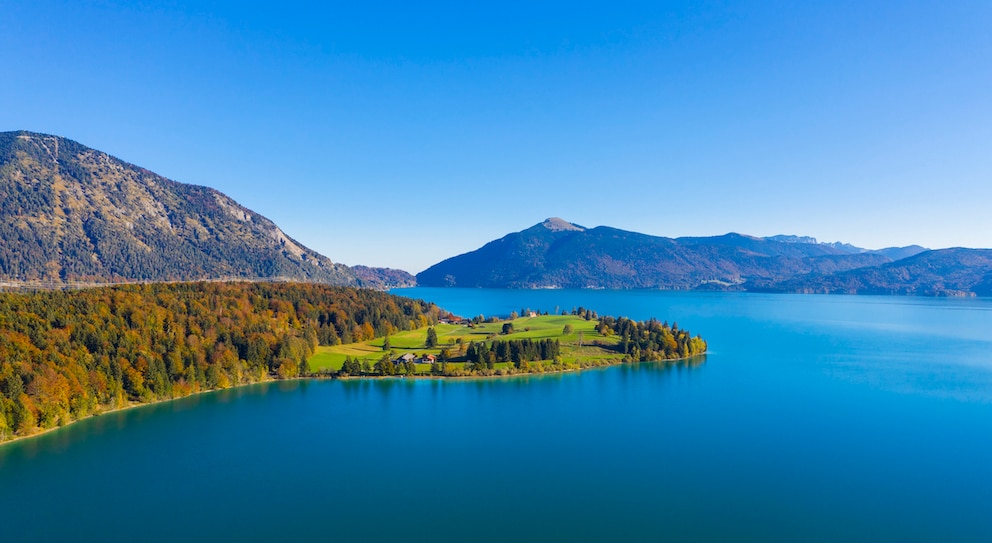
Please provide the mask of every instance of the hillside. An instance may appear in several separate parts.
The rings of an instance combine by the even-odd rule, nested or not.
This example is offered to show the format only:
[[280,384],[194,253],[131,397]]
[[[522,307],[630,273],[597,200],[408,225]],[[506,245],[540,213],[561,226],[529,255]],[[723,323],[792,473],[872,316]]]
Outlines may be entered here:
[[371,288],[384,289],[408,287],[416,286],[416,280],[414,276],[403,270],[389,268],[371,267],[359,265],[350,267],[351,272],[355,275],[361,286]]
[[813,237],[784,235],[761,238],[732,233],[721,236],[671,238],[651,236],[607,227],[586,228],[558,219],[552,219],[489,243],[475,251],[447,259],[417,275],[418,285],[502,288],[638,288],[759,291],[774,292],[992,296],[992,250],[957,248],[931,251],[917,245],[870,250],[839,242],[821,244]]
[[660,288],[664,289],[727,288],[740,289],[745,282],[755,280],[767,282],[784,280],[801,274],[830,273],[891,262],[882,254],[864,253],[854,254],[823,244],[765,239],[731,233],[723,236],[673,239],[653,236],[606,227],[587,229],[559,219],[549,219],[540,224],[489,243],[477,250],[445,260],[416,275],[418,285],[505,288]]
[[839,242],[821,243],[815,238],[807,236],[783,235],[777,235],[763,238],[767,240],[789,243],[795,243],[816,244],[833,248],[849,254],[860,254],[864,253],[881,254],[894,261],[910,257],[928,250],[927,248],[917,245],[913,245],[902,247],[891,247],[875,250],[866,249],[855,246],[848,243]]
[[992,249],[978,249],[954,248],[922,252],[905,259],[875,267],[871,267],[831,274],[811,274],[759,287],[755,285],[754,290],[782,292],[868,294],[892,294],[942,296],[992,296]]
[[286,235],[270,220],[242,206],[220,192],[205,187],[179,183],[64,138],[21,131],[0,133],[0,250],[0,281],[43,281],[57,285],[68,282],[110,282],[134,280],[159,281],[228,278],[282,279],[355,286],[360,283],[350,270],[309,249]]

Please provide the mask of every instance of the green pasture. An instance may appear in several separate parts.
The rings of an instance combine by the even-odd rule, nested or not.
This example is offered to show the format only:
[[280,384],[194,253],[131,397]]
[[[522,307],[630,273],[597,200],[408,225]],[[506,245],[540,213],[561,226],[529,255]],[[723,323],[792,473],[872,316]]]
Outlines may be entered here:
[[[437,355],[446,347],[453,357],[459,357],[459,338],[466,348],[470,342],[519,339],[558,339],[562,345],[562,358],[567,362],[574,362],[581,359],[603,358],[605,351],[590,345],[595,341],[605,344],[615,344],[619,339],[600,335],[595,329],[596,321],[575,316],[550,315],[533,317],[521,317],[513,320],[479,324],[471,328],[465,325],[439,324],[434,327],[438,337],[438,347],[430,349],[426,348],[427,328],[395,333],[389,337],[393,359],[409,352],[421,356],[428,353]],[[384,354],[382,348],[385,338],[377,338],[370,341],[345,345],[320,346],[309,360],[311,371],[329,370],[338,371],[347,356],[374,365]],[[512,334],[502,335],[501,331],[505,322],[512,322],[514,330]],[[430,364],[418,364],[417,371],[426,373],[430,371]],[[448,368],[459,368],[463,362],[448,362]],[[573,330],[570,334],[563,334],[564,325],[571,325]],[[581,332],[583,347],[579,349],[579,336]],[[497,364],[497,368],[510,364]]]

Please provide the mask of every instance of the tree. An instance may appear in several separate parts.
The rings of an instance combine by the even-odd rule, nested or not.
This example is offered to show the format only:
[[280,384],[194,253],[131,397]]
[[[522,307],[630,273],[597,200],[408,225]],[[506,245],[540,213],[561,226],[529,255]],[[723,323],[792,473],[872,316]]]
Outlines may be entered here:
[[[288,358],[278,359],[279,363],[277,370],[277,375],[282,379],[286,379],[296,377],[300,374],[299,365],[294,361]],[[217,382],[219,387],[222,382],[218,371]],[[210,366],[211,371],[218,366]]]
[[387,352],[390,351],[391,347],[390,339],[388,335],[387,335],[384,340],[382,347],[382,350]]
[[512,334],[514,332],[514,328],[512,322],[507,322],[503,324],[501,333],[504,335]]
[[571,324],[567,324],[563,327],[562,331],[563,335],[568,335],[572,333],[573,332],[573,328]]
[[435,348],[438,343],[438,339],[437,334],[434,327],[430,327],[427,332],[427,336],[425,344],[427,348]]
[[377,374],[385,376],[392,375],[396,374],[396,368],[394,363],[390,360],[388,355],[383,355],[383,357],[375,364],[374,369]]
[[341,368],[341,372],[348,375],[358,375],[362,373],[361,363],[357,360],[347,356]]

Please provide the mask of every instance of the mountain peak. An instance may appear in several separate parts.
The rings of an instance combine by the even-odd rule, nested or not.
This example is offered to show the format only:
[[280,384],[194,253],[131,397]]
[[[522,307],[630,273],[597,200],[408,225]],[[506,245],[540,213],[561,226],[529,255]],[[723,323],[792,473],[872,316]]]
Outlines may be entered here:
[[585,228],[574,224],[557,217],[552,217],[545,220],[541,225],[554,232],[565,231],[579,231],[577,232],[585,231]]
[[766,240],[784,243],[818,244],[817,238],[809,236],[787,235],[781,234],[779,235],[765,237]]
[[216,190],[173,181],[66,138],[24,131],[0,133],[0,262],[0,280],[47,283],[194,280],[229,278],[292,280],[351,285],[359,282],[350,270],[309,249],[289,237],[270,220],[250,210]]
[[671,239],[602,226],[586,229],[558,218],[551,218],[523,231],[510,234],[465,254],[450,258],[416,275],[419,286],[445,286],[499,288],[636,288],[667,289],[722,288],[740,291],[751,278],[769,282],[815,272],[840,271],[888,262],[883,255],[849,255],[816,244],[780,243],[736,233],[713,237]]

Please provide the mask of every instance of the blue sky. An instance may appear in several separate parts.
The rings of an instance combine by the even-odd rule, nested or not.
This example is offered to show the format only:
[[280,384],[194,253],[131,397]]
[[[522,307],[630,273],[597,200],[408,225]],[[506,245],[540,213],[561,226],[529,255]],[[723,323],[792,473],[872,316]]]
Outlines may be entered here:
[[555,215],[586,226],[607,225],[663,236],[792,233],[875,248],[896,245],[992,247],[992,2],[547,2],[320,3],[49,1],[0,1],[0,130],[24,129],[63,135],[180,181],[212,186],[277,222],[289,235],[339,262],[404,268],[413,272]]

